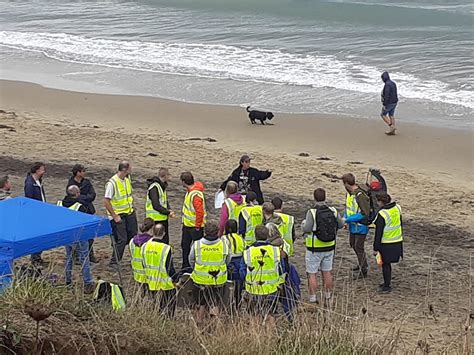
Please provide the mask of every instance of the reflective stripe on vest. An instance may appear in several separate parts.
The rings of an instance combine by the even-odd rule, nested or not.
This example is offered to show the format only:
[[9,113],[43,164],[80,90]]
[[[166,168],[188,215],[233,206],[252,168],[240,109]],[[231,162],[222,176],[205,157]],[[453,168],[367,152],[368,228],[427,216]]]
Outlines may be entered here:
[[248,293],[255,295],[268,295],[276,292],[281,282],[281,278],[279,274],[280,251],[278,247],[267,245],[261,246],[253,246],[247,249],[244,253],[244,261],[247,267],[247,272],[245,282],[245,288]]
[[385,221],[385,226],[382,238],[380,243],[385,244],[395,243],[403,241],[401,221],[401,209],[399,205],[395,205],[395,206],[389,209],[380,209],[379,213]]
[[243,208],[241,212],[243,217],[246,222],[246,226],[245,239],[246,245],[248,246],[252,245],[255,241],[255,227],[263,223],[263,214],[262,207],[257,205],[258,206],[248,206]]
[[243,198],[243,200],[241,204],[236,203],[235,201],[230,198],[226,198],[224,202],[227,208],[228,214],[228,220],[232,219],[238,222],[239,222],[239,217],[242,210],[242,209],[246,207],[245,202],[245,198]]
[[197,284],[202,285],[221,285],[227,283],[227,271],[226,258],[229,253],[228,245],[224,240],[220,239],[216,244],[208,245],[203,243],[202,240],[195,241],[193,245],[195,258],[195,264],[194,269],[191,275],[192,280]]
[[150,185],[147,192],[146,203],[145,210],[146,208],[146,216],[156,221],[164,221],[168,220],[168,215],[162,214],[157,211],[153,209],[153,205],[149,195],[150,190],[155,187],[158,189],[159,197],[159,202],[162,207],[167,208],[167,203],[168,199],[166,190],[163,190],[161,186],[158,182],[154,182],[154,183]]
[[[336,244],[336,240],[335,240],[328,242],[324,242],[318,239],[316,235],[316,231],[313,230],[312,232],[306,234],[305,239],[305,244],[307,248],[325,248],[334,246]],[[317,210],[315,209],[310,209],[310,211],[312,215],[315,226],[316,224],[316,218]]]
[[126,309],[125,301],[118,285],[110,283],[111,287],[111,296],[112,306],[114,311],[121,311]]
[[203,226],[205,223],[207,214],[206,213],[205,199],[202,191],[196,190],[192,190],[194,191],[187,192],[185,196],[182,212],[183,214],[182,221],[184,226],[189,227],[196,227],[196,213],[194,208],[193,201],[194,197],[197,196],[201,198],[203,202],[204,216]]
[[131,257],[131,264],[134,280],[138,282],[139,283],[145,283],[146,281],[145,271],[143,267],[142,250],[142,246],[136,246],[132,239],[129,244],[130,253]]
[[166,269],[166,261],[171,251],[171,247],[164,243],[151,240],[143,245],[142,252],[143,263],[146,276],[146,281],[150,290],[152,291],[163,290],[171,290],[175,288],[171,278]]
[[132,193],[133,191],[130,178],[126,177],[123,181],[117,176],[119,175],[115,175],[107,182],[112,184],[114,188],[114,195],[110,201],[113,209],[116,214],[129,214],[133,212],[133,198]]
[[[75,211],[79,211],[79,210],[82,205],[81,203],[77,202],[75,203],[69,207],[67,208]],[[63,203],[62,201],[58,201],[57,204],[57,206],[63,207]]]
[[242,256],[242,254],[245,248],[245,244],[244,240],[239,234],[235,233],[231,233],[224,236],[223,237],[224,240],[228,243],[230,251],[232,257],[237,257]]
[[275,213],[282,218],[283,223],[278,226],[278,228],[282,236],[283,240],[287,243],[289,248],[285,251],[288,255],[289,256],[293,256],[294,253],[293,236],[294,217],[290,215],[282,213]]

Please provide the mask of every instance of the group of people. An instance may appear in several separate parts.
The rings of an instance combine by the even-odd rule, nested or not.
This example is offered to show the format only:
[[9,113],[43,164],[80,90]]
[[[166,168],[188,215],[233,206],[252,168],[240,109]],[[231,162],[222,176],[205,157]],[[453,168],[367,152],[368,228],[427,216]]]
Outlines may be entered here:
[[[177,216],[170,206],[167,192],[170,176],[168,168],[159,168],[158,175],[148,180],[145,208],[146,217],[138,230],[130,163],[126,161],[119,162],[117,173],[108,180],[105,186],[104,205],[112,227],[112,254],[109,265],[113,270],[117,269],[127,247],[129,248],[134,279],[147,294],[159,298],[160,305],[169,315],[173,315],[176,304],[176,290],[183,275],[188,274],[193,283],[198,322],[202,321],[206,313],[218,314],[230,280],[233,286],[231,296],[235,306],[245,303],[250,311],[272,318],[281,303],[286,314],[290,317],[299,297],[299,276],[293,264],[296,238],[295,218],[284,212],[282,198],[276,197],[265,203],[259,182],[270,177],[272,171],[263,171],[250,167],[250,157],[244,154],[239,161],[239,166],[222,185],[225,196],[218,221],[208,220],[203,184],[195,180],[191,171],[180,174],[180,181],[186,192],[182,206],[181,269],[175,269],[172,248],[169,244],[169,219]],[[384,280],[379,292],[387,293],[391,291],[391,265],[403,257],[403,241],[401,209],[385,191],[372,197],[366,189],[356,183],[355,175],[348,173],[341,178],[346,190],[346,207],[343,215],[326,203],[326,192],[322,187],[314,190],[314,207],[309,209],[301,226],[306,250],[305,260],[308,279],[308,302],[331,304],[333,286],[332,273],[337,233],[340,228],[349,229],[349,242],[357,257],[357,266],[353,269],[355,279],[367,278],[368,266],[365,242],[371,224],[375,225],[374,251],[381,262]],[[79,212],[95,214],[94,202],[96,194],[83,166],[78,164],[72,168],[72,175],[67,184],[65,198],[56,204]],[[66,246],[66,283],[71,284],[73,259],[77,257],[82,267],[85,293],[93,293],[95,286],[90,270],[90,262],[97,262],[93,252],[93,240]],[[42,179],[45,172],[45,163],[35,163],[25,179],[25,197],[47,202]],[[11,183],[7,176],[0,178],[0,199],[10,197]],[[42,264],[41,252],[30,256],[33,263]],[[322,273],[322,292],[318,293],[318,272]]]

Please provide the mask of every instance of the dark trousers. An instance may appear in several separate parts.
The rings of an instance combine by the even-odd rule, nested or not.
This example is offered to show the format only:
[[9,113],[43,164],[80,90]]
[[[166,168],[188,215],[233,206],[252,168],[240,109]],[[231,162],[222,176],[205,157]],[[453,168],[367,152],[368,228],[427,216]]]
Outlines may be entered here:
[[364,245],[365,245],[366,235],[362,234],[354,234],[350,233],[350,245],[355,252],[357,257],[359,266],[362,273],[367,273],[368,267],[367,258]]
[[391,263],[386,263],[384,262],[382,266],[383,275],[384,281],[384,287],[390,287],[391,283],[391,278],[392,270]]
[[168,220],[164,220],[166,221],[155,221],[155,225],[157,224],[161,224],[163,225],[165,229],[165,233],[162,239],[162,242],[166,244],[169,244],[169,225]]
[[148,293],[153,300],[159,301],[160,307],[160,311],[164,314],[171,318],[174,316],[176,308],[177,303],[176,302],[176,288],[171,290],[161,291],[148,291]]
[[31,261],[32,263],[36,263],[41,262],[42,258],[41,255],[42,257],[42,252],[37,253],[31,254]]
[[110,263],[112,264],[116,264],[122,259],[125,249],[132,238],[137,234],[138,230],[136,214],[137,213],[133,212],[127,215],[125,214],[120,215],[121,219],[122,219],[120,223],[117,223],[113,220],[111,220],[112,233],[112,237],[114,241],[112,244],[113,251],[112,256]]
[[183,225],[182,230],[182,239],[181,243],[182,253],[182,265],[181,272],[191,272],[192,270],[189,263],[189,255],[191,250],[191,246],[193,242],[202,238],[203,236],[203,229],[197,229],[193,227],[187,227]]

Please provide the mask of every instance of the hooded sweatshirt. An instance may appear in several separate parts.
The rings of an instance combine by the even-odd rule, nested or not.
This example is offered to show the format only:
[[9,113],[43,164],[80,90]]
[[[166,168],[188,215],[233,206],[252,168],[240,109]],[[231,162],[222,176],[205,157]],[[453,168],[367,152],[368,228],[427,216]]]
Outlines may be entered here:
[[137,235],[133,237],[133,243],[138,247],[140,247],[154,237],[149,234],[145,233],[140,233],[142,234],[137,234]]
[[[152,203],[153,209],[158,212],[164,215],[169,215],[171,211],[170,212],[170,207],[168,202],[166,206],[162,206],[160,203],[160,197],[159,193],[158,188],[155,187],[148,191],[148,195]],[[167,183],[162,181],[159,177],[156,176],[150,179],[147,179],[148,187],[155,182],[159,184],[163,191],[167,190],[168,185]]]
[[[229,218],[229,212],[226,204],[224,203],[221,209],[220,219],[219,224],[219,236],[223,236],[225,229],[225,225],[227,221]],[[244,199],[241,193],[234,193],[227,197],[231,199],[239,205],[243,204],[244,203]]]
[[396,104],[398,102],[397,87],[395,83],[396,82],[391,81],[390,77],[388,73],[389,72],[384,72],[381,77],[383,82],[385,83],[384,87],[382,91],[382,103],[384,106],[392,104]]
[[[196,195],[193,199],[192,203],[195,210],[196,216],[196,223],[195,228],[202,228],[204,223],[204,217],[205,211],[204,206],[204,202],[202,198]],[[195,190],[199,191],[204,192],[204,185],[200,182],[195,182],[192,186],[188,188],[188,192],[195,191]]]

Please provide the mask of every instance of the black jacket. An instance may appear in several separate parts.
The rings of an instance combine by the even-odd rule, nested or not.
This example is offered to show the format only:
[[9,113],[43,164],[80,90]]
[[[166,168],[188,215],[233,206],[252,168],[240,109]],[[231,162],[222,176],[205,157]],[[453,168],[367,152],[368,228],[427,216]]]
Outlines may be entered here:
[[[260,185],[260,181],[268,179],[272,173],[269,171],[262,171],[252,167],[248,168],[248,177],[249,189],[254,192],[257,196],[257,200],[259,204],[263,204],[264,200]],[[242,170],[242,166],[240,166],[234,170],[231,175],[227,180],[223,182],[220,188],[223,190],[225,190],[228,181],[234,181],[239,185],[240,175]]]
[[79,198],[77,199],[67,195],[62,201],[62,206],[68,208],[75,204],[77,202],[81,203],[81,205],[78,211],[80,212],[87,213],[88,213],[88,210],[86,206],[79,201]]
[[[381,242],[385,225],[385,220],[379,213],[375,221],[375,227],[376,225],[374,240],[374,251],[379,251],[382,256],[382,260],[387,263],[394,263],[398,262],[400,258],[403,258],[403,242],[382,244]],[[388,209],[392,208],[396,205],[395,201],[381,208],[384,209]],[[402,227],[403,227],[402,216],[401,218]]]
[[394,104],[398,102],[397,86],[396,86],[395,82],[391,81],[388,73],[384,72],[382,75],[382,79],[385,84],[382,93],[382,104],[385,106],[390,104]]
[[79,184],[72,176],[67,183],[66,191],[69,186],[74,185],[79,187],[80,191],[80,196],[77,201],[82,204],[86,207],[87,211],[86,213],[91,214],[95,214],[96,210],[93,203],[96,197],[96,193],[93,186],[89,179],[83,179]]
[[[26,176],[24,188],[25,197],[33,199],[40,201],[43,201],[42,196],[42,194],[46,200],[46,196],[45,194],[43,185],[41,185],[41,187],[37,185],[32,175],[30,173]],[[42,184],[42,182],[40,179],[40,183]]]
[[[160,203],[160,198],[158,188],[155,187],[148,191],[148,195],[151,200],[152,204],[154,210],[160,213],[165,215],[169,215],[170,213],[170,207],[168,202],[166,206],[162,206]],[[156,182],[160,185],[163,191],[165,191],[168,185],[167,183],[162,181],[158,177],[154,177],[150,179],[147,179],[148,185],[148,187],[152,184]]]

